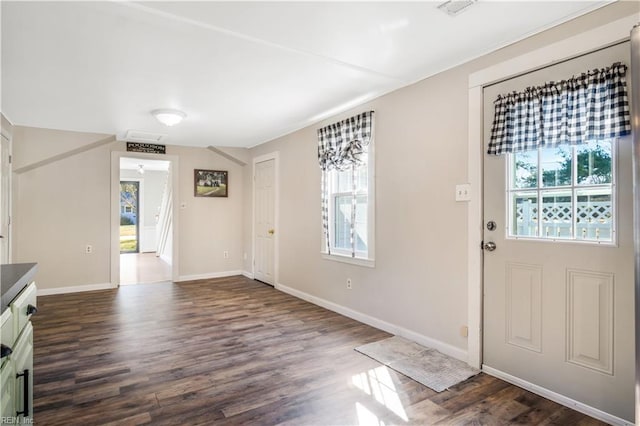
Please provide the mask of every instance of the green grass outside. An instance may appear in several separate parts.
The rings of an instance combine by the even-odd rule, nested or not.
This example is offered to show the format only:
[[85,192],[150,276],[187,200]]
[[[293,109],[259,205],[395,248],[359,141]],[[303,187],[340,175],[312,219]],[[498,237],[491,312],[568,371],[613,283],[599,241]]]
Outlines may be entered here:
[[137,241],[135,240],[123,240],[125,241],[120,241],[120,252],[135,252],[136,250]]
[[120,228],[120,236],[135,236],[136,234],[136,225],[121,225]]
[[120,237],[133,237],[126,239],[120,239],[120,253],[127,252],[135,252],[137,244],[136,233],[136,225],[120,225]]

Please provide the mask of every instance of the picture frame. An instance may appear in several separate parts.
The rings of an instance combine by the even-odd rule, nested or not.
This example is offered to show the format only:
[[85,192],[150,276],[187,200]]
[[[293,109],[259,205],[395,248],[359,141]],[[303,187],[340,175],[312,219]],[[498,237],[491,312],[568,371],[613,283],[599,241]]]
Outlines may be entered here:
[[198,169],[194,169],[194,197],[228,197],[228,171]]

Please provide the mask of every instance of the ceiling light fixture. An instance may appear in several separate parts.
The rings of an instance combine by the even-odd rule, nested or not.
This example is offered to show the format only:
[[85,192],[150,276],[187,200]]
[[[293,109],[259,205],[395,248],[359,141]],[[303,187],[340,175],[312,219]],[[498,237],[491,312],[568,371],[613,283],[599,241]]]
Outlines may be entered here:
[[167,126],[172,126],[177,124],[181,122],[187,115],[183,112],[178,110],[172,109],[157,109],[150,112],[158,121]]
[[138,170],[139,174],[144,174],[144,172],[145,172],[142,164],[141,164],[138,166]]

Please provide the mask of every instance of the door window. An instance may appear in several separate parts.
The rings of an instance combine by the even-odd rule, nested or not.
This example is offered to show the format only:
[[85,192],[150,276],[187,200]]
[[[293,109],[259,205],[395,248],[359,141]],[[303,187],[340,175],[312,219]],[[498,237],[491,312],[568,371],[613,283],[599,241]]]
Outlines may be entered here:
[[509,154],[507,165],[508,180],[507,201],[509,212],[508,237],[560,241],[573,241],[615,244],[615,160],[614,139],[595,141],[581,145],[541,148]]

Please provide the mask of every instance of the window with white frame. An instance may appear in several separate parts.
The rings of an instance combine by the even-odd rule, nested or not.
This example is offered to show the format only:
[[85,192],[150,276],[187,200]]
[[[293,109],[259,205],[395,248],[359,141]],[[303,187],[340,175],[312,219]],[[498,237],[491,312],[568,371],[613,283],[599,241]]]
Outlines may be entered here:
[[369,152],[366,148],[360,164],[348,166],[347,170],[333,170],[328,173],[328,183],[329,217],[331,253],[349,256],[353,253],[356,258],[369,258],[369,229],[368,214],[369,204]]
[[371,266],[374,255],[373,186],[373,110],[324,127],[318,130],[318,158],[322,173],[322,182],[321,191],[322,197],[323,253],[338,260],[352,259],[354,262]]
[[552,148],[541,148],[509,154],[507,204],[509,208],[508,237],[525,238],[551,240],[567,240],[604,243],[615,243],[615,151],[613,138],[580,145],[563,145]]

